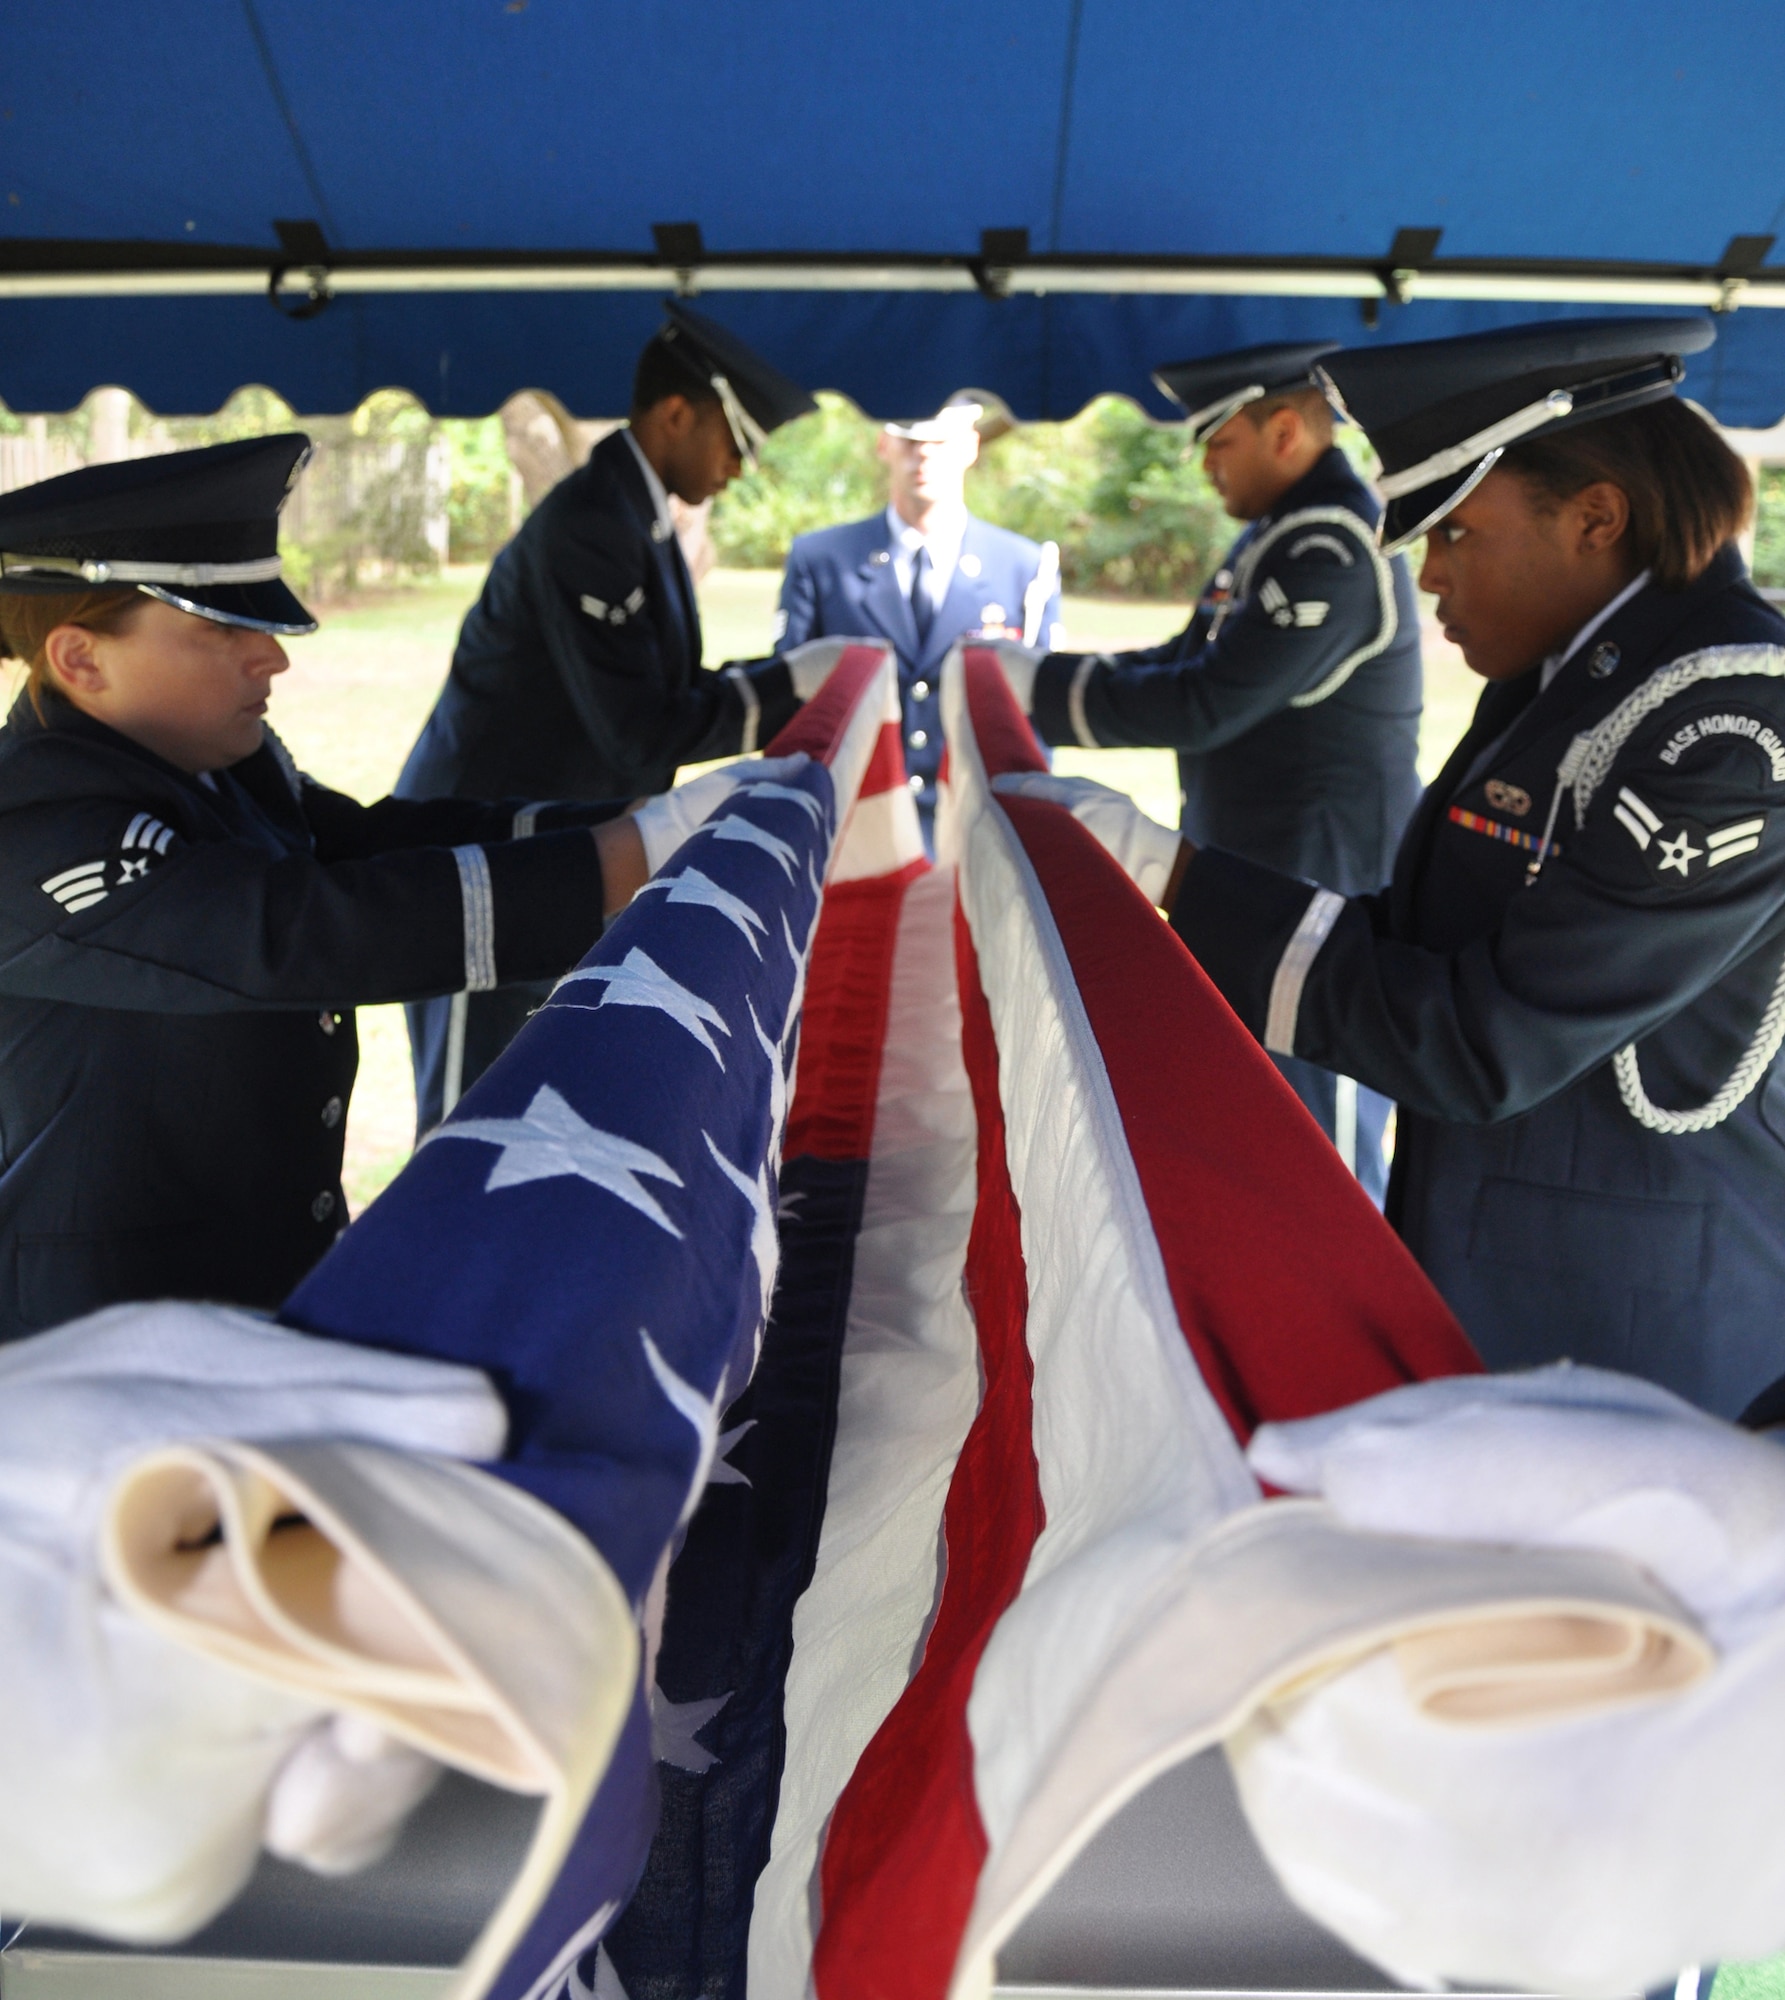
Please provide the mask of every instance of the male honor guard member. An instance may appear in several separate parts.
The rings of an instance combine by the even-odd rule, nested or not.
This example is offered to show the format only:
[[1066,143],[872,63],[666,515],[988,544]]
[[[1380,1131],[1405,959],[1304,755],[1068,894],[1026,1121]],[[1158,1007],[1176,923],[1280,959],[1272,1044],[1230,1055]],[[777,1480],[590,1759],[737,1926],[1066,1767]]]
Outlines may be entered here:
[[1711,344],[1707,318],[1563,322],[1331,356],[1322,364],[1383,459],[1387,547],[1428,537],[1423,583],[1471,667],[1489,681],[1471,726],[1418,808],[1385,891],[1348,898],[1215,848],[1184,852],[1112,793],[1078,797],[1074,810],[1102,818],[1105,843],[1138,857],[1190,949],[1266,1047],[1355,1075],[1398,1101],[1400,1125],[1387,1212],[1493,1368],[1525,1367],[1566,1357],[1647,1377],[1721,1416],[1742,1414],[1785,1372],[1785,830],[1785,621],[1754,591],[1735,543],[1752,501],[1747,473],[1709,423],[1675,394],[1686,356]]
[[[464,622],[443,691],[398,780],[397,796],[608,800],[664,791],[682,764],[753,750],[777,733],[822,675],[795,675],[784,656],[705,670],[697,596],[672,523],[669,497],[697,506],[724,489],[775,427],[817,407],[811,397],[715,323],[671,300],[665,323],[641,353],[629,419],[547,495],[493,564],[482,594]],[[464,994],[409,1009],[420,1131],[429,1130],[508,1042],[543,997],[543,988]]]
[[[1377,501],[1332,440],[1332,416],[1310,371],[1331,343],[1254,347],[1159,369],[1154,382],[1188,412],[1188,430],[1230,515],[1250,523],[1216,569],[1185,632],[1164,645],[1112,655],[1051,654],[1036,665],[1008,657],[1013,684],[1046,742],[1091,747],[1158,745],[1178,750],[1184,834],[1348,894],[1383,881],[1419,793],[1415,756],[1422,697],[1417,605],[1405,562],[1376,549]],[[1387,1097],[1310,1062],[1279,1055],[1279,1066],[1379,1204],[1384,1195]]]
[[977,519],[965,508],[964,481],[992,419],[993,404],[964,391],[930,419],[884,426],[876,447],[889,472],[889,505],[870,518],[797,537],[790,551],[780,600],[781,644],[790,648],[822,636],[878,635],[890,641],[898,653],[905,759],[926,839],[930,841],[942,745],[939,686],[940,665],[953,645],[969,632],[1044,646],[1054,644],[1060,622],[1059,550]]
[[291,434],[86,469],[0,497],[0,649],[27,663],[28,679],[0,735],[0,1341],[118,1302],[174,1295],[273,1307],[335,1238],[346,1219],[341,1183],[345,1114],[358,1059],[352,1007],[562,974],[645,879],[659,801],[624,819],[619,806],[551,805],[517,820],[518,800],[358,803],[305,778],[263,723],[271,681],[287,664],[279,638],[315,627],[280,576],[276,518],[308,443]]

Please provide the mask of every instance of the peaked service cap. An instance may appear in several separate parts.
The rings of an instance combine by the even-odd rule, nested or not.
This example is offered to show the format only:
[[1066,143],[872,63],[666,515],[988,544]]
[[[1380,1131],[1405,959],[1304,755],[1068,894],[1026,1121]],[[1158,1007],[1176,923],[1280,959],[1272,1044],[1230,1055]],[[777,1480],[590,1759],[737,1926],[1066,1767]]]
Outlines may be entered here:
[[1159,391],[1185,409],[1192,442],[1204,442],[1242,408],[1269,395],[1295,389],[1320,386],[1312,372],[1317,361],[1339,350],[1339,342],[1275,343],[1229,351],[1197,359],[1161,365],[1151,377]]
[[815,398],[756,354],[727,329],[697,313],[678,300],[665,301],[666,321],[654,337],[654,343],[671,353],[682,366],[719,396],[741,456],[750,464],[769,433],[790,420],[817,410]]
[[0,495],[0,593],[61,595],[104,586],[131,587],[208,620],[282,634],[311,633],[317,623],[282,580],[278,543],[279,512],[311,449],[308,437],[291,433],[88,467]]
[[1425,533],[1468,495],[1515,442],[1588,423],[1672,395],[1685,370],[1682,357],[1712,345],[1716,331],[1706,315],[1539,322],[1431,342],[1341,350],[1319,364],[1334,399],[1368,436],[1385,468],[1378,485],[1387,505],[1380,533],[1384,552],[1392,554]]

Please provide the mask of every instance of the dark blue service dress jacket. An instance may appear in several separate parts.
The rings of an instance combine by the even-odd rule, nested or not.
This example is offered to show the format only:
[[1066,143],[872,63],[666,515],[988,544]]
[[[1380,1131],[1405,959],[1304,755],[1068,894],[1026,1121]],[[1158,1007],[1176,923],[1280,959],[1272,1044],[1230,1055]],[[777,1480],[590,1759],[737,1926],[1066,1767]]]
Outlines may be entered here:
[[1161,646],[1108,656],[1056,654],[1043,661],[1034,684],[1034,723],[1050,745],[1177,748],[1184,833],[1200,844],[1217,845],[1348,894],[1381,885],[1420,793],[1416,765],[1422,686],[1416,595],[1404,559],[1383,560],[1374,543],[1380,504],[1334,447],[1236,540],[1205,590],[1185,632]]
[[[972,632],[1019,639],[1023,636],[1028,595],[1043,567],[1043,547],[1020,535],[968,516],[958,565],[921,646],[909,600],[899,586],[885,510],[872,517],[803,535],[792,543],[781,591],[779,644],[786,650],[818,637],[879,637],[891,642],[898,656],[906,764],[921,811],[933,813],[942,739],[938,678],[943,660],[957,640]],[[1037,628],[1045,645],[1061,619],[1058,571],[1054,571]]]
[[613,799],[665,791],[679,766],[765,745],[797,708],[786,668],[774,659],[705,671],[695,591],[675,535],[660,522],[632,445],[623,429],[602,440],[586,463],[547,494],[493,564],[482,594],[463,623],[447,683],[397,783],[398,797]]
[[1785,1072],[1771,1027],[1785,1016],[1785,622],[1750,586],[1737,550],[1727,546],[1688,590],[1642,589],[1565,662],[1546,690],[1537,671],[1485,689],[1470,729],[1421,803],[1384,892],[1342,899],[1217,849],[1200,852],[1187,871],[1171,920],[1231,1003],[1268,1046],[1344,1071],[1399,1101],[1399,1128],[1387,1212],[1494,1368],[1571,1358],[1639,1374],[1729,1417],[1785,1373]]
[[587,825],[617,809],[575,805],[544,809],[533,820],[555,830],[511,840],[518,805],[385,802],[369,808],[300,776],[276,740],[206,784],[50,695],[41,721],[23,695],[0,733],[0,1340],[13,1339],[114,1302],[180,1296],[273,1307],[332,1242],[346,1219],[340,1180],[346,1108],[358,1061],[352,1006],[453,991],[468,981],[551,977],[576,962],[602,930],[602,870]]

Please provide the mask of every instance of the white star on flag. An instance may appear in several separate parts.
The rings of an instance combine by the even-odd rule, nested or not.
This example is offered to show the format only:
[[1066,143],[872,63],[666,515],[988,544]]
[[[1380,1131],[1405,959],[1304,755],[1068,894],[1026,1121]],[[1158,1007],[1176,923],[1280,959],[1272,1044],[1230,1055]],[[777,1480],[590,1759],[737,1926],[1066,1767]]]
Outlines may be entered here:
[[725,818],[708,821],[702,830],[718,840],[751,845],[770,855],[782,868],[789,882],[793,880],[797,856],[795,851],[788,843],[752,822],[735,815],[729,815]]
[[554,990],[554,997],[570,984],[581,981],[606,981],[606,990],[595,1008],[612,1005],[654,1009],[668,1016],[709,1050],[723,1071],[724,1058],[704,1025],[708,1023],[729,1037],[730,1029],[714,1005],[680,984],[641,949],[634,946],[619,965],[582,968],[568,973]]
[[762,952],[751,928],[766,935],[766,923],[750,905],[722,888],[698,870],[689,868],[674,878],[655,878],[645,883],[638,894],[662,890],[671,904],[689,904],[713,909],[736,926],[759,958]]
[[762,798],[790,802],[807,811],[814,825],[822,823],[824,810],[819,801],[809,792],[770,781],[762,781],[741,786],[737,789],[745,797],[751,799]]
[[751,1417],[741,1424],[719,1435],[716,1442],[716,1452],[709,1479],[710,1484],[752,1485],[748,1475],[728,1462],[730,1452],[758,1422]]
[[427,1141],[470,1140],[496,1145],[502,1150],[485,1183],[486,1193],[562,1176],[575,1176],[605,1189],[679,1239],[683,1234],[636,1177],[641,1173],[680,1189],[683,1180],[660,1156],[626,1139],[591,1127],[551,1085],[541,1085],[521,1118],[454,1119],[436,1128]]
[[735,1690],[710,1699],[679,1703],[671,1702],[660,1687],[654,1686],[650,1697],[653,1760],[700,1776],[720,1761],[715,1754],[697,1741],[698,1732],[722,1710]]
[[702,1132],[708,1147],[719,1168],[752,1206],[751,1248],[758,1268],[763,1314],[766,1319],[772,1297],[778,1254],[778,1246],[773,1203],[769,1195],[767,1166],[762,1167],[754,1179],[744,1173],[727,1159],[709,1134]]
[[598,1963],[596,1987],[591,1989],[577,1975],[577,1962],[602,1937],[619,1912],[619,1904],[610,1902],[602,1905],[571,1937],[524,1996],[524,2000],[584,2000],[584,1996],[595,1994],[606,2000],[616,1987],[603,1992]]
[[758,1042],[770,1066],[770,1094],[771,1128],[767,1157],[778,1162],[782,1135],[788,1107],[787,1081],[779,1048],[765,1034],[756,1015],[753,1003],[747,999],[747,1005]]
[[722,1379],[712,1399],[705,1396],[668,1363],[646,1329],[640,1327],[640,1337],[650,1369],[671,1406],[694,1429],[699,1445],[696,1466],[680,1519],[683,1526],[692,1515],[710,1475],[717,1448],[719,1413],[725,1399],[726,1382]]

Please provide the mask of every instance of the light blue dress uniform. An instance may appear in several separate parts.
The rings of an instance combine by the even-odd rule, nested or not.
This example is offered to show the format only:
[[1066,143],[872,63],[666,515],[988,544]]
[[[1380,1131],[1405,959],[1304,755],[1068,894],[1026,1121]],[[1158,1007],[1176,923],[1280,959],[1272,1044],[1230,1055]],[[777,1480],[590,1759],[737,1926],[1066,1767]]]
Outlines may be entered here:
[[[935,805],[942,739],[938,681],[942,662],[955,642],[969,634],[1015,639],[1046,648],[1056,646],[1061,615],[1057,550],[968,515],[924,539],[889,508],[872,517],[800,536],[791,547],[782,587],[777,653],[818,637],[863,636],[890,640],[898,655],[905,760],[928,844]],[[912,598],[913,580],[918,577],[928,602],[927,631]]]

